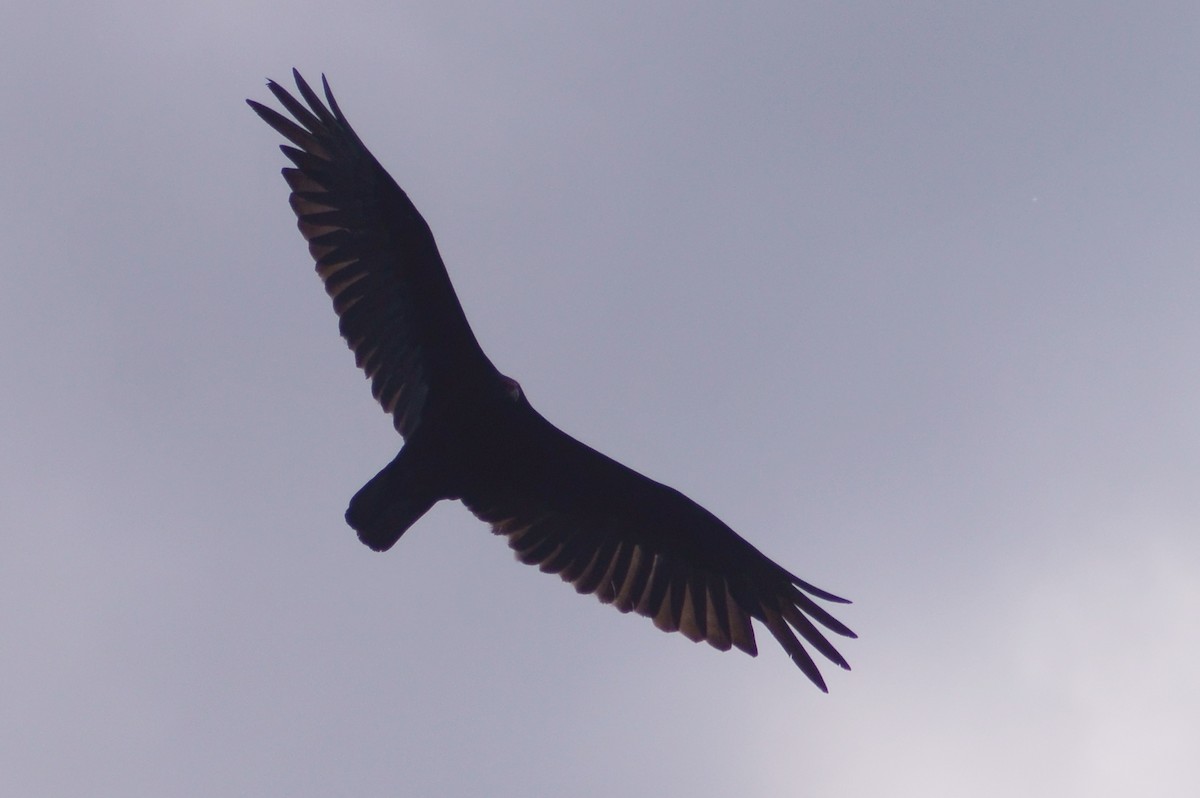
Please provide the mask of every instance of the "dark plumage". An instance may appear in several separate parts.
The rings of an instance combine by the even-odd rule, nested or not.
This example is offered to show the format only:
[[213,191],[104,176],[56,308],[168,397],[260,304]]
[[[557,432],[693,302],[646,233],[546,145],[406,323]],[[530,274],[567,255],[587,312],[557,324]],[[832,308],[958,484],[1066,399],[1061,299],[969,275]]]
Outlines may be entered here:
[[756,549],[708,511],[674,489],[652,481],[561,432],[532,408],[516,382],[498,372],[477,343],[455,294],[429,228],[412,203],[353,132],[323,78],[325,104],[295,71],[295,81],[307,107],[273,81],[267,87],[296,121],[251,100],[248,104],[292,145],[280,148],[295,166],[283,169],[299,225],[340,320],[340,329],[405,443],[396,458],[352,497],[345,519],[368,547],[384,552],[437,501],[457,498],[507,540],[521,562],[536,565],[624,612],[637,611],[665,631],[679,631],[692,640],[757,654],[751,617],[764,624],[805,674],[824,691],[825,682],[797,635],[839,667],[850,667],[813,622],[847,638],[855,635],[812,599],[846,602],[797,578]]

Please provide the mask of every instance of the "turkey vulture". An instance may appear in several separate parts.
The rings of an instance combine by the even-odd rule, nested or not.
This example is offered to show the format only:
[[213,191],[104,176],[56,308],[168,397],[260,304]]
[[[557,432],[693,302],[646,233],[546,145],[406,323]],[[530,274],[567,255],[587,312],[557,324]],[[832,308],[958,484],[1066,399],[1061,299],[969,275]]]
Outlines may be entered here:
[[825,692],[825,681],[798,637],[845,670],[849,665],[813,622],[847,638],[856,636],[812,599],[849,603],[802,580],[772,561],[704,508],[677,491],[637,473],[563,433],[533,409],[516,381],[500,373],[485,355],[468,324],[425,220],[348,124],[323,76],[324,104],[296,70],[292,70],[303,104],[272,80],[267,87],[294,119],[249,99],[250,108],[293,145],[280,148],[295,166],[282,169],[298,224],[340,320],[340,330],[405,443],[395,458],[352,498],[345,518],[364,544],[377,551],[387,550],[437,501],[456,498],[507,540],[519,560],[572,583],[578,592],[651,618],[656,626],[727,651],[733,646],[753,656],[757,651],[751,617],[763,623],[807,677]]

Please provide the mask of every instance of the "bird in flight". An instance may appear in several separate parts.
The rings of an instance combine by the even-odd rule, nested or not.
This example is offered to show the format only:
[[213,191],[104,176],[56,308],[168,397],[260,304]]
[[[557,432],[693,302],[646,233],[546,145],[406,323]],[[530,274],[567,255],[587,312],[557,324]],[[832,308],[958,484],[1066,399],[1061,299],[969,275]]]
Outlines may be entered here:
[[594,594],[601,602],[651,618],[656,627],[723,650],[735,647],[753,656],[758,653],[751,618],[764,625],[808,678],[826,692],[824,679],[801,640],[841,668],[850,667],[817,625],[848,638],[856,635],[813,600],[849,603],[804,581],[771,560],[704,508],[676,490],[645,477],[558,430],[532,407],[517,381],[500,373],[485,355],[468,324],[426,221],[349,125],[322,76],[325,101],[293,70],[302,103],[272,80],[267,87],[292,118],[249,99],[250,108],[290,143],[280,148],[293,165],[281,171],[291,191],[290,204],[340,322],[340,331],[404,442],[397,456],[352,497],[345,518],[364,544],[377,551],[387,551],[436,501],[457,499],[506,539],[520,561],[557,574],[582,594]]

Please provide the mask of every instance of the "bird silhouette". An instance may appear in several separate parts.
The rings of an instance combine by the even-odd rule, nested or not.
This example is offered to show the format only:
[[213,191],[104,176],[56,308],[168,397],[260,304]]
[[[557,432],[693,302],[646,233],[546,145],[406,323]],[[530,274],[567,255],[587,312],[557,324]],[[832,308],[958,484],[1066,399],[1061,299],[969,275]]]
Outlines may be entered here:
[[766,627],[808,678],[827,692],[822,675],[800,639],[843,669],[850,666],[817,626],[850,638],[856,635],[813,600],[849,603],[804,581],[772,561],[706,509],[674,489],[647,478],[558,430],[531,406],[518,382],[498,372],[478,344],[454,291],[430,229],[410,200],[352,130],[323,76],[324,103],[296,70],[292,71],[302,102],[272,80],[267,87],[293,119],[250,99],[251,108],[291,144],[280,147],[294,166],[282,169],[298,224],[340,321],[340,331],[404,442],[397,456],[352,497],[345,519],[369,548],[384,552],[438,500],[459,500],[507,541],[521,562],[537,566],[625,613],[632,611],[652,619],[656,627],[726,650],[735,648],[757,655],[752,617]]

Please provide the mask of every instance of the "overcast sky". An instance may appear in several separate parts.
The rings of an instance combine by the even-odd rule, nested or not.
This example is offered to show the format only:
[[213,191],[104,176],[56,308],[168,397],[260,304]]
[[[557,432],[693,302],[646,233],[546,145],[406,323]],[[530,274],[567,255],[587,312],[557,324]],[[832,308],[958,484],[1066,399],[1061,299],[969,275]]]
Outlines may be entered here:
[[[369,2],[17,3],[0,4],[0,239],[4,245],[0,325],[0,794],[18,796],[981,796],[1196,796],[1200,777],[1200,10],[1195,3],[589,3]],[[243,105],[292,68],[329,76],[344,112],[429,220],[475,333],[499,369],[519,379],[535,407],[569,433],[693,497],[802,578],[855,600],[838,615],[861,635],[841,647],[855,670],[824,669],[832,692],[821,695],[764,633],[758,659],[698,646],[619,613],[522,564],[459,504],[440,504],[384,556],[362,547],[341,519],[348,499],[400,445],[347,351],[287,204],[278,137]]]

